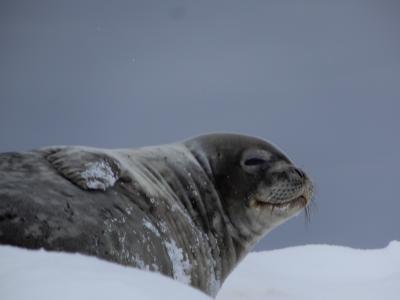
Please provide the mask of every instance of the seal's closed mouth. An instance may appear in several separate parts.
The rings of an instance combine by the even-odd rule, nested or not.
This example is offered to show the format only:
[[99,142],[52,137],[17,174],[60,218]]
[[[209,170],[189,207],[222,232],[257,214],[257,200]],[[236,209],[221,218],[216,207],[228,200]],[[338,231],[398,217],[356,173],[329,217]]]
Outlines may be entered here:
[[268,208],[272,210],[276,208],[283,210],[297,206],[305,207],[308,205],[309,201],[304,195],[302,195],[289,201],[276,203],[265,201],[260,200],[258,199],[254,199],[250,202],[250,206],[256,208]]

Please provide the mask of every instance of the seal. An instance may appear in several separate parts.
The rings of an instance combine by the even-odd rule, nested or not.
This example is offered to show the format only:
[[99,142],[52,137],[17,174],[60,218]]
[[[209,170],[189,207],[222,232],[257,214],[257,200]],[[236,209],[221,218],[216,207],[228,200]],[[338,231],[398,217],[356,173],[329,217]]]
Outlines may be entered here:
[[311,180],[273,145],[259,138],[234,134],[207,134],[178,143],[134,149],[117,149],[113,150],[74,146],[50,147],[23,153],[5,153],[0,155],[0,243],[34,249],[41,248],[54,251],[76,252],[94,256],[121,264],[158,272],[192,286],[214,297],[224,280],[245,255],[250,251],[254,244],[275,227],[302,211],[311,202],[313,191]]

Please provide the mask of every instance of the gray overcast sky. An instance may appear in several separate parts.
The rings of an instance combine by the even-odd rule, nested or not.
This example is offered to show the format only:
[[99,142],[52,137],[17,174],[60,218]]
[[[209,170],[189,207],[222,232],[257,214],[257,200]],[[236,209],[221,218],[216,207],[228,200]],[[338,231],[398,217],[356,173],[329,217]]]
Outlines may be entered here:
[[299,217],[278,228],[259,244],[257,250],[309,243],[329,243],[365,248],[385,246],[390,240],[400,239],[399,155],[400,151],[400,1],[204,1],[177,0],[171,1],[95,1],[73,0],[66,1],[40,0],[36,1],[0,0],[0,151],[25,150],[55,144],[77,144],[112,148],[141,146],[171,142],[202,133],[218,131],[239,132],[262,137],[275,143],[311,175],[317,187],[316,210],[309,225],[305,225],[304,218]]

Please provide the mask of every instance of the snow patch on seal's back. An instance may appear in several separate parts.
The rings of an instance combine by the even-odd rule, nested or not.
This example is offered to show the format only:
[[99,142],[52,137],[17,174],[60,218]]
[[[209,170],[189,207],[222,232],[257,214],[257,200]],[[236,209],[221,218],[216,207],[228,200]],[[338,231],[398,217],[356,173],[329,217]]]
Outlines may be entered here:
[[190,274],[192,267],[188,259],[185,259],[182,249],[177,246],[174,240],[169,241],[171,242],[165,242],[165,245],[172,264],[173,270],[173,275],[175,279],[185,284],[190,285],[191,281],[191,277]]
[[93,163],[86,164],[87,169],[81,173],[82,178],[86,179],[86,184],[89,188],[94,189],[98,189],[107,190],[105,189],[114,185],[118,178],[117,177],[112,170],[111,166],[105,161],[101,160],[102,161],[97,161]]
[[148,220],[147,219],[143,219],[143,225],[148,229],[154,233],[157,237],[160,237],[160,233],[156,227]]

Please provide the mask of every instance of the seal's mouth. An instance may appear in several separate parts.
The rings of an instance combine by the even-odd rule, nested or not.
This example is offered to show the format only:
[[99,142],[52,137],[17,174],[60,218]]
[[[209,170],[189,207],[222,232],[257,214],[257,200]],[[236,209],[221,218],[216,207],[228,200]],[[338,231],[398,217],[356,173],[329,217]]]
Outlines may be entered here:
[[250,202],[250,206],[254,208],[258,208],[269,209],[272,211],[276,209],[281,210],[285,210],[296,207],[302,208],[306,207],[309,203],[310,201],[305,195],[301,195],[301,196],[295,198],[291,200],[283,202],[270,202],[262,200],[260,200],[256,198],[251,201]]

